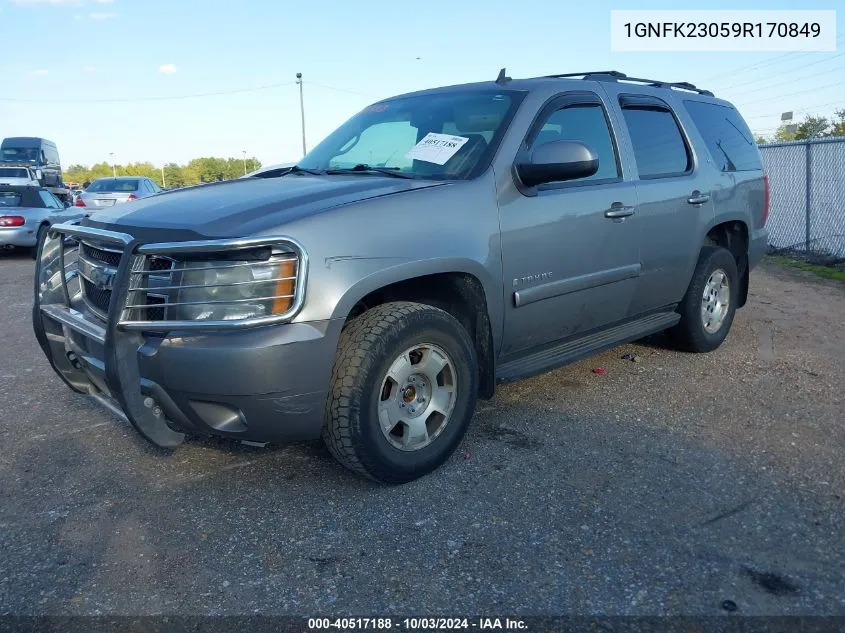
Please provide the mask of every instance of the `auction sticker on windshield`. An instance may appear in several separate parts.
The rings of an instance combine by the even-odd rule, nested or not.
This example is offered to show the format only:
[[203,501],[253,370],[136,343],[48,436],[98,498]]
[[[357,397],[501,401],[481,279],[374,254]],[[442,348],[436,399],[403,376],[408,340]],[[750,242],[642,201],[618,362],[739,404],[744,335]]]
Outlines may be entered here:
[[443,165],[459,151],[460,149],[469,139],[465,137],[436,133],[428,133],[425,137],[414,146],[405,156],[407,158]]

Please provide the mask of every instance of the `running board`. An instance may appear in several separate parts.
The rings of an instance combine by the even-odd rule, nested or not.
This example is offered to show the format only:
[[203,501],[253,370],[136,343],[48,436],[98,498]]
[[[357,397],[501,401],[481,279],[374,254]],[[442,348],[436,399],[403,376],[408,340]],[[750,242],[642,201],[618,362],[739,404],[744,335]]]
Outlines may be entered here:
[[624,343],[630,342],[661,331],[673,326],[679,322],[681,316],[675,312],[664,312],[651,315],[606,329],[538,351],[517,359],[503,363],[496,370],[496,383],[503,383],[540,374]]

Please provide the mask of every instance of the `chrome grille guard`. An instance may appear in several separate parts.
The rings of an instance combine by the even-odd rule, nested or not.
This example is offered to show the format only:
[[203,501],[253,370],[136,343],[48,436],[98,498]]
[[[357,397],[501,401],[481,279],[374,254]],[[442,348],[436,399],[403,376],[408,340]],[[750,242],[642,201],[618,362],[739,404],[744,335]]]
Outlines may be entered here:
[[[51,227],[39,258],[39,267],[45,265],[44,256],[58,246],[58,259],[65,274],[49,299],[40,294],[38,303],[43,307],[59,304],[65,308],[73,310],[68,284],[75,277],[83,278],[78,295],[92,314],[103,321],[116,318],[118,330],[166,331],[178,329],[212,330],[249,328],[289,321],[298,313],[304,301],[308,259],[305,249],[292,237],[276,235],[245,238],[140,244],[127,234],[71,224],[59,224]],[[280,250],[274,262],[292,261],[295,275],[246,283],[266,283],[288,281],[293,283],[293,294],[277,294],[252,300],[290,299],[290,307],[283,312],[260,317],[219,321],[209,320],[168,320],[141,318],[154,310],[162,310],[170,305],[184,304],[161,302],[163,290],[172,290],[186,287],[167,281],[168,275],[179,271],[178,264],[179,255],[226,253],[260,247],[273,247]],[[76,262],[66,263],[68,251],[80,243],[88,248],[121,255],[119,266],[91,258],[76,246]],[[109,293],[108,299],[98,294],[95,302],[89,292],[92,288]],[[171,268],[161,267],[162,260],[172,260]],[[219,267],[246,265],[234,261]],[[125,287],[118,275],[130,278]],[[36,290],[42,294],[43,278]],[[64,301],[57,301],[56,292],[60,292]],[[158,286],[150,284],[151,279],[157,280]],[[125,292],[115,292],[124,286]],[[151,304],[147,297],[155,299]]]

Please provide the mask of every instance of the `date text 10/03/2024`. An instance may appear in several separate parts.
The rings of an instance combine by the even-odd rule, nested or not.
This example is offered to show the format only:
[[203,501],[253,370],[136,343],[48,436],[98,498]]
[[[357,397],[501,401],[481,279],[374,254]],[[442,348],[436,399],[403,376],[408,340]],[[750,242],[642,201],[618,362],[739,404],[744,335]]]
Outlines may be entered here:
[[307,622],[307,628],[312,631],[323,630],[388,630],[396,628],[409,631],[424,630],[469,630],[473,629],[484,630],[524,630],[528,627],[523,620],[507,618],[493,618],[489,617],[475,618],[429,618],[425,617],[397,618],[373,617],[375,618],[309,618]]

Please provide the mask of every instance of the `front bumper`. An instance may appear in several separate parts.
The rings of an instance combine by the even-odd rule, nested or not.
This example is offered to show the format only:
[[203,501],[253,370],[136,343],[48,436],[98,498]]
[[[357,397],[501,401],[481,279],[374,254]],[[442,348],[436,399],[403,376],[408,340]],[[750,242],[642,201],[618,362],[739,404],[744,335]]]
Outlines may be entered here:
[[37,232],[30,226],[25,225],[21,227],[9,228],[0,228],[0,245],[6,246],[27,247],[34,247],[37,243]]
[[[107,319],[102,319],[72,301],[75,269],[64,261],[64,238],[42,245],[37,264],[35,280],[34,329],[40,345],[56,372],[74,390],[91,396],[128,419],[143,436],[159,446],[172,447],[181,443],[185,434],[216,435],[257,442],[288,442],[319,437],[342,320],[283,324],[236,330],[147,332],[119,327],[117,317],[128,293],[127,268],[132,257],[123,257],[115,278]],[[114,238],[129,255],[139,245],[128,236]],[[74,227],[77,234],[87,229]],[[97,230],[100,239],[107,233]]]

